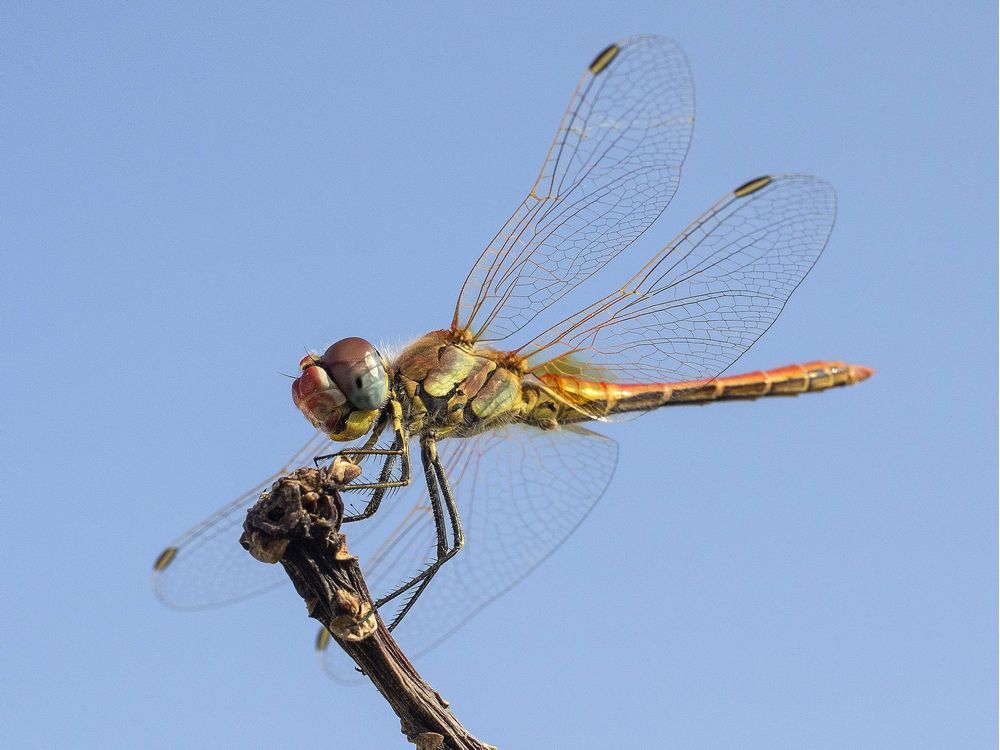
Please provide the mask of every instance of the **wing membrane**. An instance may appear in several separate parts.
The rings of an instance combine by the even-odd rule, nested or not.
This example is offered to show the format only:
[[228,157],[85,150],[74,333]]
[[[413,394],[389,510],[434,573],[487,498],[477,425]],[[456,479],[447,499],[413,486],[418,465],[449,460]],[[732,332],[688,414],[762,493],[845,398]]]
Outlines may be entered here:
[[[511,588],[556,549],[583,520],[606,489],[617,461],[617,445],[613,440],[576,427],[547,433],[516,426],[472,438],[442,441],[438,446],[462,514],[468,546],[442,569],[395,632],[411,657],[426,652],[461,626],[479,610]],[[280,469],[175,540],[159,557],[153,573],[154,592],[166,605],[183,610],[199,610],[233,603],[288,583],[281,566],[261,565],[237,543],[246,511],[275,480],[329,449],[329,439],[318,432]],[[412,485],[385,499],[378,514],[348,529],[350,552],[359,556],[369,587],[376,598],[409,578],[434,558],[436,539],[427,493],[417,470]],[[334,678],[350,680],[354,672],[337,648],[326,651],[323,664]],[[345,504],[357,508],[365,502],[361,493],[344,493]]]
[[781,175],[759,178],[728,194],[656,255],[623,287],[540,335],[520,350],[536,371],[558,371],[560,361],[580,359],[603,374],[604,379],[617,382],[664,382],[715,378],[738,359],[774,322],[792,293],[813,266],[825,247],[836,217],[836,196],[831,186],[819,178],[803,175]]
[[639,236],[660,215],[675,193],[695,120],[693,86],[686,58],[675,42],[658,37],[642,36],[626,39],[602,52],[585,72],[571,98],[536,182],[527,196],[483,252],[462,286],[453,322],[454,329],[469,331],[476,340],[497,341],[517,332],[546,307],[601,268]]
[[239,544],[240,530],[247,510],[272,483],[292,470],[308,463],[329,447],[329,439],[321,433],[317,433],[289,459],[283,467],[257,485],[235,499],[175,540],[158,558],[153,573],[154,592],[161,601],[175,609],[196,610],[225,605],[268,591],[287,582],[287,578],[280,566],[264,565],[253,559]]
[[[611,439],[577,427],[545,432],[530,428],[515,426],[471,438],[440,441],[439,448],[460,510],[467,543],[438,573],[393,633],[411,659],[431,649],[473,617],[477,612],[518,583],[567,539],[592,509],[610,482],[617,460],[617,444]],[[434,559],[435,538],[433,521],[422,484],[415,483],[399,495],[385,501],[377,516],[387,511],[388,544],[375,544],[376,534],[369,534],[363,543],[354,544],[352,529],[347,529],[351,553],[357,554],[374,597],[387,593]],[[329,648],[323,652],[324,667],[335,679],[350,681],[353,667],[339,649]]]

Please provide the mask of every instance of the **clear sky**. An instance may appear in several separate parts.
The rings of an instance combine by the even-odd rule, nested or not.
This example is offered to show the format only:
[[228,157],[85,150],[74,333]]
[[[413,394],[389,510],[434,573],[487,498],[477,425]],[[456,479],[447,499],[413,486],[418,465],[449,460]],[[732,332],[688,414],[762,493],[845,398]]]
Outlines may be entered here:
[[504,748],[988,748],[996,746],[997,520],[997,108],[996,9],[994,3],[552,3],[482,4],[72,3],[6,2],[2,12],[2,340],[2,670],[0,743],[7,747],[403,747],[396,720],[374,689],[341,687],[325,678],[310,650],[315,626],[291,589],[204,614],[182,614],[161,607],[148,587],[152,558],[171,538],[271,471],[311,434],[290,400],[288,379],[303,351],[349,335],[396,343],[445,325],[467,267],[527,190],[578,74],[598,50],[623,35],[645,31],[674,37],[691,58],[699,118],[680,190],[664,217],[606,273],[609,290],[722,193],[763,172],[798,171],[822,175],[839,190],[839,219],[827,251],[772,330],[737,366],[741,371],[829,357],[869,365],[879,374],[861,386],[800,398],[674,410],[603,428],[622,445],[616,482],[579,532],[541,569],[418,664],[472,732]]

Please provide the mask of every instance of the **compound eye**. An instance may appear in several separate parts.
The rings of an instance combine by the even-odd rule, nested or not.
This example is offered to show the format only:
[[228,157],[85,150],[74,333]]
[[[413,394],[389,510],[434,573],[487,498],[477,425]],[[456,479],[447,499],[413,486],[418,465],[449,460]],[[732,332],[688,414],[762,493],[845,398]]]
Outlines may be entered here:
[[360,410],[368,411],[380,408],[387,398],[388,380],[385,369],[378,353],[370,343],[360,338],[352,337],[337,341],[327,349],[320,359],[321,364],[351,404]]

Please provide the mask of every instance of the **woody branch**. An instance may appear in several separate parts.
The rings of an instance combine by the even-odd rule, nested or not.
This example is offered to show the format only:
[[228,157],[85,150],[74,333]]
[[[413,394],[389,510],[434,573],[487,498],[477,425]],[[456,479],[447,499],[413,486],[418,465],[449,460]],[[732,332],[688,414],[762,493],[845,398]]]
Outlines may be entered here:
[[392,637],[377,612],[372,612],[370,595],[356,558],[348,552],[346,536],[340,531],[344,506],[338,489],[358,476],[360,470],[355,465],[338,457],[330,467],[300,469],[276,482],[248,512],[240,542],[248,552],[263,563],[281,563],[299,595],[304,599],[309,616],[321,622],[336,643],[368,677],[400,719],[402,733],[421,750],[486,750],[490,747],[469,734],[450,709],[448,704],[418,673]]

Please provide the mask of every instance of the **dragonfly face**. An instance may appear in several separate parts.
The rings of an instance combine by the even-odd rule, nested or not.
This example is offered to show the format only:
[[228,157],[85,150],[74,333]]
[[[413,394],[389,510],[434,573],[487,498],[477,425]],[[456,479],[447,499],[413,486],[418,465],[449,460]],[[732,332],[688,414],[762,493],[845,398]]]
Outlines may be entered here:
[[388,395],[389,379],[386,364],[377,350],[368,342],[360,338],[352,337],[335,342],[321,355],[309,354],[300,361],[301,376],[292,383],[292,400],[311,423],[334,441],[350,441],[362,436],[371,430]]

